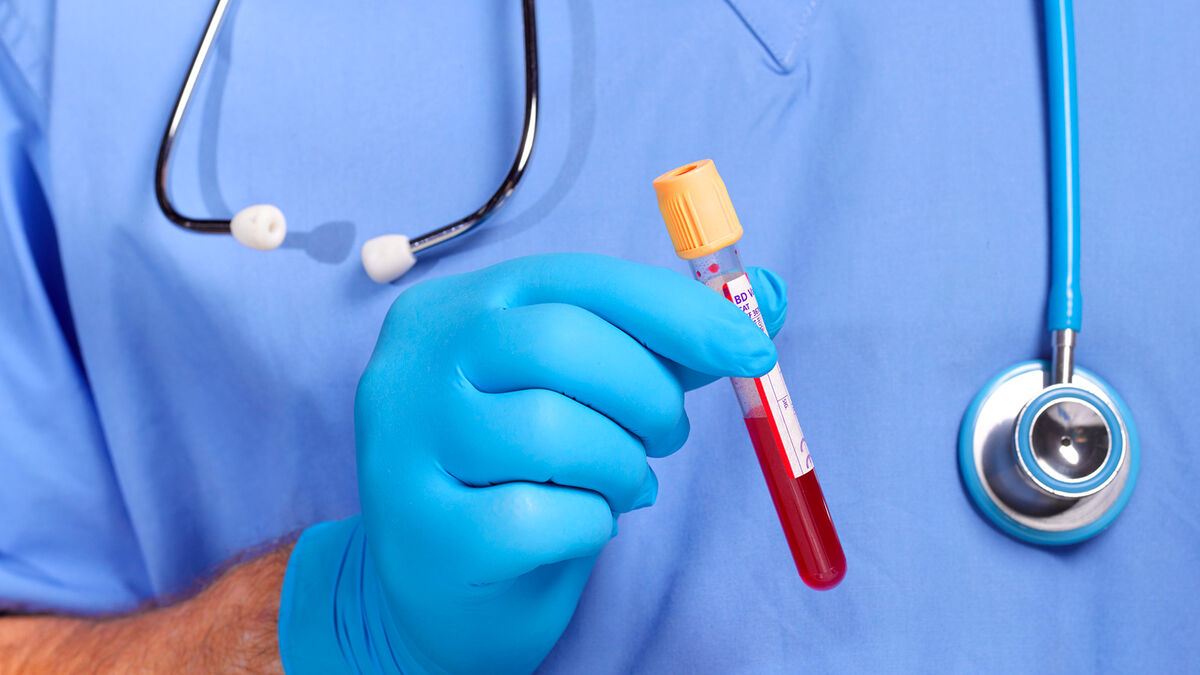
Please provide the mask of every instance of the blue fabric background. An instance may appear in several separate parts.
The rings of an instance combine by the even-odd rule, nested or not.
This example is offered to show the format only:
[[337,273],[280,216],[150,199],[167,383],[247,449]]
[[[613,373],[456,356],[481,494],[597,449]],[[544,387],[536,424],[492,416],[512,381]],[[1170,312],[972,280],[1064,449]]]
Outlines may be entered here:
[[1200,663],[1200,471],[1195,438],[1200,228],[1200,3],[1093,1],[1076,6],[1085,314],[1078,359],[1116,387],[1136,415],[1143,451],[1141,481],[1126,514],[1094,542],[1058,551],[1021,545],[992,530],[971,507],[956,472],[955,447],[960,416],[980,386],[1008,364],[1045,354],[1048,218],[1040,12],[1035,2],[732,1],[543,3],[539,8],[543,124],[526,181],[493,223],[421,261],[397,286],[377,287],[360,270],[358,246],[388,231],[415,235],[474,210],[504,174],[519,135],[522,82],[519,3],[322,2],[311,0],[237,2],[183,131],[171,185],[186,212],[227,215],[253,202],[279,204],[292,228],[283,250],[265,254],[170,226],[156,208],[151,183],[159,136],[209,10],[209,2],[0,1],[3,161],[0,208],[0,598],[84,612],[130,607],[146,597],[179,591],[238,551],[306,525],[356,512],[351,396],[389,302],[408,284],[529,253],[586,250],[677,268],[648,183],[658,173],[703,156],[716,160],[746,229],[742,257],[789,280],[791,316],[776,343],[849,561],[847,581],[830,593],[809,592],[798,580],[730,392],[721,383],[688,396],[693,436],[682,452],[653,464],[662,481],[658,506],[623,518],[545,672],[1046,671],[1182,671]]

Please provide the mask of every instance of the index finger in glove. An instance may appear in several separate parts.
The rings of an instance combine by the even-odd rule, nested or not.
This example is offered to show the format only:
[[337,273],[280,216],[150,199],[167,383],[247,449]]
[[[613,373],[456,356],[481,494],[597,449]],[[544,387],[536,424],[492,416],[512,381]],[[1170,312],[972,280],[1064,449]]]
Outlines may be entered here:
[[732,303],[704,286],[669,270],[600,255],[586,254],[551,254],[515,259],[483,270],[478,274],[495,275],[503,304],[514,306],[550,303],[572,304],[588,310],[616,326],[655,353],[687,369],[711,376],[756,377],[764,374],[775,364],[776,354],[770,339]]
[[[787,294],[786,283],[779,276],[764,268],[756,267],[746,267],[746,273],[755,294],[764,323],[770,336],[774,338],[783,326],[787,312]],[[686,392],[709,383],[716,379],[713,375],[696,371],[673,362],[667,362],[667,366]]]

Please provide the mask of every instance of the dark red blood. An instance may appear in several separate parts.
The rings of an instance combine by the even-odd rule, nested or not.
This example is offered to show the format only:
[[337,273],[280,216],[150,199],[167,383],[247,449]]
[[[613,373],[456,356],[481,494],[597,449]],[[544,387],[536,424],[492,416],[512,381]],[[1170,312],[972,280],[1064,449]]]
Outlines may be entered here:
[[711,273],[715,273],[719,271],[720,268],[718,264],[714,263],[709,266],[708,269]]
[[745,421],[761,467],[799,573],[806,584],[817,590],[831,589],[844,578],[846,567],[845,557],[814,470],[797,478],[793,478],[785,453],[769,420],[764,417],[748,417]]

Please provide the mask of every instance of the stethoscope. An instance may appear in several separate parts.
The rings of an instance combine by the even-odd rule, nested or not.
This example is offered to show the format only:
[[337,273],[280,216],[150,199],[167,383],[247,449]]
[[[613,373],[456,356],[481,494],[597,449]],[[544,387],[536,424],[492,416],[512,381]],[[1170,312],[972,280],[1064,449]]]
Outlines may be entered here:
[[[371,238],[362,246],[362,263],[367,274],[378,283],[391,282],[407,272],[416,262],[415,254],[463,235],[490,217],[515,190],[521,179],[532,152],[536,133],[538,105],[538,65],[534,0],[522,0],[525,68],[525,105],[523,129],[514,160],[501,185],[485,203],[466,217],[411,239],[398,233]],[[252,249],[273,250],[283,243],[287,230],[286,219],[278,207],[268,204],[254,205],[241,210],[231,219],[200,219],[184,216],[173,206],[168,193],[168,169],[175,138],[187,111],[192,94],[219,31],[230,0],[217,0],[177,98],[161,142],[156,164],[155,181],[156,198],[163,213],[172,223],[195,232],[232,234],[237,241]]]
[[[1012,366],[992,379],[974,399],[963,418],[959,442],[960,469],[969,495],[990,522],[1018,539],[1041,544],[1067,544],[1082,541],[1100,532],[1116,518],[1131,496],[1138,471],[1139,447],[1132,417],[1120,397],[1100,377],[1074,365],[1075,344],[1080,325],[1078,148],[1072,10],[1070,0],[1044,1],[1052,189],[1052,274],[1048,319],[1052,340],[1052,362],[1029,361]],[[362,263],[368,275],[380,284],[393,281],[415,265],[415,254],[461,236],[487,219],[515,190],[529,161],[536,133],[538,86],[534,0],[522,0],[526,83],[524,125],[516,156],[501,185],[483,206],[461,219],[412,239],[397,234],[374,237],[362,246]],[[276,206],[263,204],[247,207],[228,220],[188,218],[177,211],[168,197],[168,170],[171,151],[194,89],[222,23],[229,0],[217,1],[177,98],[159,150],[155,178],[156,199],[165,216],[176,225],[196,232],[229,234],[251,249],[270,250],[280,246],[286,235],[286,219]]]
[[1112,388],[1096,375],[1073,364],[1077,337],[1081,324],[1078,151],[1072,0],[1044,0],[1051,185],[1051,283],[1049,295],[1048,328],[1052,336],[1052,360],[1019,363],[997,374],[974,399],[965,414],[959,440],[959,467],[969,495],[980,510],[999,529],[1019,539],[1037,544],[1062,545],[1081,542],[1099,533],[1117,517],[1131,496],[1139,469],[1138,437],[1128,408]]

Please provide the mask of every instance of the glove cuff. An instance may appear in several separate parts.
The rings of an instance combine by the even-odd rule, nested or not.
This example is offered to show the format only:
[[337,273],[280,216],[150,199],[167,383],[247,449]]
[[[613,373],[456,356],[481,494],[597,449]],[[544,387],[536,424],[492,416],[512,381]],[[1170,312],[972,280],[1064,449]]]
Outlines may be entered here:
[[421,673],[404,649],[391,622],[365,542],[360,515],[345,520],[317,524],[304,531],[291,553],[282,589],[278,619],[278,637],[281,658],[285,672],[291,675],[311,673]]

